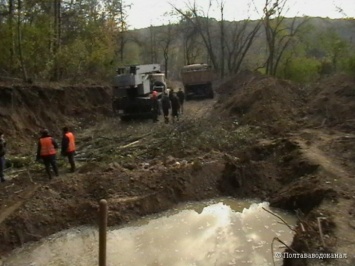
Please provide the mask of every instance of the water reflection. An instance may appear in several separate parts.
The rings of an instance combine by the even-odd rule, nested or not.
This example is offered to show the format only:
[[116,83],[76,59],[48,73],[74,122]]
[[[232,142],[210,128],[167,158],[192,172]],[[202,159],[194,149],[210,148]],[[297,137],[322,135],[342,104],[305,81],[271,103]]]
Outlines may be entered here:
[[[263,210],[262,207],[269,208],[267,203],[252,203],[248,201],[239,201],[227,199],[209,202],[185,205],[157,217],[150,217],[139,221],[124,228],[113,229],[108,233],[107,252],[107,266],[138,266],[151,266],[159,265],[163,266],[250,265],[273,265],[271,256],[270,243],[275,236],[290,244],[293,236],[292,232],[275,217]],[[73,230],[62,232],[42,241],[29,245],[22,249],[15,251],[7,260],[5,265],[10,266],[73,266],[98,266],[98,234],[96,229],[90,228],[82,228]],[[278,213],[291,225],[295,223],[295,219],[291,216],[283,213]],[[277,265],[281,265],[281,261],[277,261]],[[280,251],[276,246],[275,251]]]

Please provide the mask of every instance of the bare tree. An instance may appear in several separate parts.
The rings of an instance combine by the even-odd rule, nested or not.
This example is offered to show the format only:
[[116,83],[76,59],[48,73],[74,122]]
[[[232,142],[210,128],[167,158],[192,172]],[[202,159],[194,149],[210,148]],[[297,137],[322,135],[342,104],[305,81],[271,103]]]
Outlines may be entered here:
[[[188,11],[184,12],[174,7],[177,12],[187,21],[194,26],[194,27],[199,34],[205,46],[211,62],[215,70],[219,72],[221,77],[226,76],[226,66],[229,73],[235,73],[239,71],[243,61],[261,27],[261,21],[257,21],[255,22],[248,20],[241,22],[228,22],[224,20],[225,5],[225,1],[223,0],[218,1],[221,19],[219,23],[219,47],[212,36],[212,32],[214,29],[211,24],[211,20],[208,15],[203,16],[199,16],[195,2],[193,5],[188,6]],[[210,8],[212,3],[210,2]]]
[[171,51],[171,47],[173,42],[175,38],[175,31],[172,24],[169,23],[167,26],[162,26],[163,31],[160,31],[160,33],[158,37],[159,39],[158,41],[161,48],[163,52],[165,69],[165,76],[168,77],[169,60],[169,56]]
[[211,28],[212,30],[211,20],[209,17],[209,12],[212,5],[212,1],[210,0],[209,3],[209,7],[207,13],[202,16],[199,15],[199,12],[195,1],[192,5],[188,5],[188,12],[184,12],[184,11],[173,6],[174,10],[178,12],[182,17],[191,23],[195,27],[199,34],[204,44],[213,68],[217,71],[221,70],[217,58],[217,54],[215,50],[215,46],[212,37]]
[[53,29],[54,35],[54,49],[53,53],[54,61],[54,80],[59,80],[60,76],[59,64],[59,60],[58,55],[60,51],[61,47],[61,0],[56,0],[53,2],[54,6],[54,22],[53,26],[54,30]]
[[287,0],[266,0],[263,11],[264,15],[263,22],[265,31],[268,53],[265,65],[266,70],[266,74],[269,74],[275,76],[281,59],[286,49],[297,34],[302,26],[308,21],[308,18],[304,18],[301,22],[294,17],[290,23],[286,23],[284,15],[286,6]]
[[17,2],[18,15],[17,13],[17,32],[18,40],[17,38],[18,44],[18,50],[20,63],[22,72],[22,76],[23,80],[27,82],[28,81],[28,77],[26,67],[24,62],[22,46],[22,15],[21,17],[22,11],[22,2],[23,1],[19,0]]
[[184,19],[182,19],[179,25],[182,38],[183,45],[184,59],[184,64],[187,65],[197,62],[197,61],[201,55],[202,51],[203,45],[200,41],[199,36],[200,36],[198,30],[195,25]]
[[15,49],[14,32],[14,0],[9,0],[9,16],[8,20],[10,37],[11,45],[9,49],[10,49],[10,62],[13,67],[14,63],[14,57]]
[[261,26],[261,21],[259,20],[255,21],[245,20],[244,21],[234,22],[229,25],[228,30],[228,41],[226,44],[226,50],[227,65],[229,73],[235,73],[239,72],[242,64],[255,38],[258,34]]
[[220,44],[221,48],[220,57],[220,64],[221,68],[220,73],[221,71],[221,77],[223,78],[225,74],[225,32],[224,13],[224,8],[225,4],[224,0],[221,0],[220,3],[220,13],[221,17],[220,26]]
[[151,62],[157,62],[157,53],[156,34],[155,28],[151,25],[150,28],[150,50],[151,58]]

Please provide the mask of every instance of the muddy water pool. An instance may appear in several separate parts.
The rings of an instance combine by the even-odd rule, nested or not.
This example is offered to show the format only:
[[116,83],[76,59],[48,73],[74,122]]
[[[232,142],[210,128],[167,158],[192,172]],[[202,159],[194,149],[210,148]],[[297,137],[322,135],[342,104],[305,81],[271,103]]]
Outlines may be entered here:
[[[274,237],[278,237],[287,244],[291,243],[294,233],[276,217],[265,211],[263,207],[270,210],[268,203],[260,203],[250,200],[240,200],[225,198],[202,202],[183,204],[172,210],[158,215],[146,217],[122,227],[110,228],[107,235],[107,266],[172,266],[253,265],[260,266],[273,265],[271,243]],[[4,266],[98,266],[98,228],[82,227],[60,232],[38,242],[29,244],[16,250],[5,259]],[[295,217],[279,210],[270,209],[276,214],[283,218],[290,226],[295,225],[296,221]],[[274,246],[274,252],[280,252],[285,248],[275,241]],[[281,265],[282,261],[275,258],[276,265]]]

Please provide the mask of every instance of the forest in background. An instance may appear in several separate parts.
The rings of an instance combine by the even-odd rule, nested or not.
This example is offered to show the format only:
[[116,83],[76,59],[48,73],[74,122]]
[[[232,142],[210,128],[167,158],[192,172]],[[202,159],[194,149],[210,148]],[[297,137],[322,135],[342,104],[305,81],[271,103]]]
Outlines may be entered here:
[[220,19],[211,18],[206,11],[201,10],[194,4],[188,6],[183,10],[175,8],[173,15],[179,17],[179,22],[166,25],[156,26],[131,31],[126,23],[128,16],[133,16],[128,6],[123,6],[120,0],[99,1],[95,0],[56,0],[52,1],[34,0],[29,1],[17,0],[0,0],[0,80],[18,79],[30,82],[55,81],[72,83],[101,82],[110,83],[117,67],[122,65],[160,63],[164,68],[168,78],[179,79],[179,69],[186,64],[206,62],[210,64],[222,79],[246,69],[259,71],[266,74],[301,82],[313,81],[323,75],[328,75],[335,72],[345,72],[355,73],[355,18],[339,19],[301,17],[287,18],[285,7],[287,0],[265,0],[264,12],[259,20],[228,21],[224,19],[224,1],[219,2]]

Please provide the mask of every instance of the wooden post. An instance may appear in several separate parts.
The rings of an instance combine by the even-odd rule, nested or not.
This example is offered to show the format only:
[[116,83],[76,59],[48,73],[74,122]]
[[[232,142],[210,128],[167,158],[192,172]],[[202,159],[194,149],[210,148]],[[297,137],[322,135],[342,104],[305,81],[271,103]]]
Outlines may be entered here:
[[108,208],[107,206],[107,202],[105,199],[101,199],[103,200],[100,200],[99,229],[99,266],[106,266],[106,240],[107,222],[107,212]]

